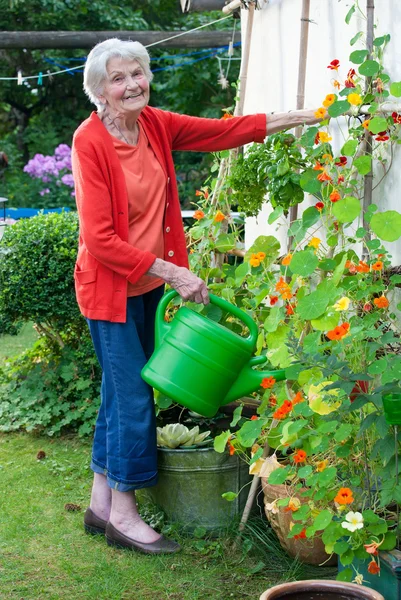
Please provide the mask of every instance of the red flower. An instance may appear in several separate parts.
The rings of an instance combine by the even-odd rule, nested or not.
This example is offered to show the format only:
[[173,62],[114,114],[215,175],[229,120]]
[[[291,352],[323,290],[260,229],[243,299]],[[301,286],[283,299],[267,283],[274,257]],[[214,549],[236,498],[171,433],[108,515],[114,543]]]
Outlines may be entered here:
[[298,464],[306,461],[307,453],[303,450],[298,450],[294,456],[293,457],[294,463]]
[[344,488],[340,488],[340,489],[337,494],[337,495],[334,499],[335,502],[341,505],[351,504],[354,501],[352,489],[346,487]]
[[380,572],[380,568],[378,564],[377,564],[375,560],[373,560],[369,563],[368,568],[368,572],[375,575],[379,573]]
[[392,116],[393,122],[396,124],[400,124],[401,122],[401,115],[396,112],[393,112],[391,116]]
[[229,451],[230,456],[234,455],[236,450],[235,449],[235,448],[231,442],[229,440],[227,443]]
[[368,302],[364,304],[363,309],[364,312],[369,312],[373,309],[372,305]]
[[227,112],[225,112],[223,116],[220,118],[224,120],[230,119],[234,117],[235,116]]
[[259,385],[265,389],[269,389],[273,387],[276,382],[275,378],[271,376],[269,377],[263,378],[261,384]]
[[294,308],[292,304],[290,303],[289,302],[286,306],[286,315],[289,316],[293,315],[294,313]]
[[335,59],[331,61],[331,63],[326,67],[332,70],[336,70],[337,71],[340,66],[340,63],[338,59]]
[[341,325],[336,327],[332,330],[328,331],[326,335],[331,340],[340,340],[344,338],[347,334],[350,328],[350,327],[349,323],[344,323]]
[[254,421],[259,419],[260,418],[256,415],[254,415],[251,417],[251,421]]
[[270,296],[270,305],[273,306],[277,303],[279,299],[278,296]]
[[353,78],[356,74],[355,70],[353,68],[348,71],[347,77],[345,81],[345,87],[348,88],[354,88],[356,87],[354,81],[353,83]]
[[334,203],[341,199],[341,196],[338,191],[334,190],[330,195],[329,197],[332,202]]
[[336,166],[345,166],[347,163],[347,157],[343,156],[340,156],[335,163]]
[[324,181],[330,181],[333,179],[326,173],[328,172],[324,171],[317,177],[318,180],[323,182]]
[[324,203],[322,202],[317,202],[315,205],[316,209],[320,211],[322,211],[324,208]]
[[344,182],[344,177],[343,175],[339,175],[337,181],[337,183],[341,183]]
[[306,539],[306,529],[304,528],[299,534],[295,535],[294,534],[294,539],[298,540],[299,539]]
[[385,141],[389,140],[389,136],[388,136],[386,131],[378,133],[378,134],[375,138],[376,141]]

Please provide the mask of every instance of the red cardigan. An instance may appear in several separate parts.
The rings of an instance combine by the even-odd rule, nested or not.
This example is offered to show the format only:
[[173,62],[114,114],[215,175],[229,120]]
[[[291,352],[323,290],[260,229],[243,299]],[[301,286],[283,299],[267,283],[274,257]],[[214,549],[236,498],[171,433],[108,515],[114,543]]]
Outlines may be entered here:
[[[127,281],[134,283],[150,268],[156,257],[151,252],[143,251],[128,244],[128,200],[124,175],[110,136],[97,114],[93,112],[90,117],[79,126],[74,135],[72,153],[72,164],[80,226],[79,247],[74,276],[78,304],[83,315],[89,318],[117,322],[126,322]],[[189,266],[174,167],[171,150],[182,150],[212,152],[240,146],[253,141],[262,142],[266,135],[266,116],[262,114],[240,117],[224,120],[192,117],[146,107],[139,118],[154,152],[165,172],[167,184],[165,216],[163,230],[165,260],[181,266]]]

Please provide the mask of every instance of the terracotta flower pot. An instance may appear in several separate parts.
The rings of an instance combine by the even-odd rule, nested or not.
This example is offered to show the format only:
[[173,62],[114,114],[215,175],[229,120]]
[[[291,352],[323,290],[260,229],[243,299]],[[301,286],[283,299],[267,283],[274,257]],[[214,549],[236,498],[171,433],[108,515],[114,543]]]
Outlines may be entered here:
[[336,581],[324,580],[306,580],[303,581],[287,583],[276,586],[266,591],[260,596],[260,600],[359,600],[386,600],[381,594],[369,588],[354,584]]
[[[289,497],[289,492],[287,486],[283,485],[272,485],[267,482],[267,478],[261,477],[264,496],[265,514],[278,538],[282,547],[287,551],[290,556],[297,557],[301,561],[308,564],[331,566],[337,564],[337,555],[330,556],[325,551],[323,541],[319,538],[313,539],[302,539],[288,538],[291,522],[294,522],[292,511],[286,511],[284,507],[278,507],[277,511],[269,510],[269,506],[276,500]],[[296,496],[302,505],[306,503],[308,499],[298,496]]]

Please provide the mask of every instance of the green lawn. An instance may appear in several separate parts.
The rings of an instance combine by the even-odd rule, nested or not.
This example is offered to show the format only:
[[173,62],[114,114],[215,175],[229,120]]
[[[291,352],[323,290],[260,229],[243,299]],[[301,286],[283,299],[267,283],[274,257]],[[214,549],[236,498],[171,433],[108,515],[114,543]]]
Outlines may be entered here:
[[32,323],[24,323],[18,335],[0,335],[0,359],[13,358],[25,350],[31,347],[38,338],[38,336],[34,328]]
[[[244,555],[243,548],[233,546],[233,537],[221,540],[197,540],[174,533],[183,545],[183,551],[177,555],[153,557],[107,547],[104,538],[94,538],[85,534],[82,526],[83,512],[87,505],[90,492],[91,474],[88,468],[90,452],[90,444],[76,438],[48,439],[25,434],[0,434],[0,463],[1,483],[0,506],[0,596],[2,600],[151,600],[235,600],[258,599],[260,594],[274,583],[290,575],[291,568],[278,575],[277,557],[261,562],[260,553]],[[77,504],[81,509],[73,513],[64,508],[67,503]],[[39,461],[36,454],[42,449],[47,456]]]

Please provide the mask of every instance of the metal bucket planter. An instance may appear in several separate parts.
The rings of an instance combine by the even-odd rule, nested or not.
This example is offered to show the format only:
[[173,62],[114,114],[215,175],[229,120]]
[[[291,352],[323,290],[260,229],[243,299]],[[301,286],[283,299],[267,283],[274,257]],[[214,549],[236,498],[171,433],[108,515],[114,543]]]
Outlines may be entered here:
[[[267,482],[267,478],[262,477],[262,485],[264,496],[265,513],[270,523],[272,528],[276,534],[282,547],[286,550],[288,554],[304,563],[315,565],[320,565],[324,563],[325,566],[335,565],[337,562],[337,556],[329,556],[325,551],[323,542],[320,538],[310,539],[297,539],[288,537],[290,530],[290,525],[293,520],[291,512],[287,512],[281,507],[277,511],[268,509],[270,505],[279,499],[287,498],[289,494],[288,489],[285,485],[272,485]],[[300,496],[296,496],[302,505],[308,500]]]
[[[366,582],[365,585],[382,594],[386,600],[401,600],[401,552],[398,550],[392,550],[390,551],[383,551],[379,552],[381,570],[380,575],[371,575],[368,571],[368,566],[371,559],[363,560],[354,559],[353,565],[363,577]],[[339,572],[345,569],[339,561]]]
[[[249,489],[246,484],[251,480],[248,465],[235,456],[230,456],[226,453],[218,453],[212,448],[184,449],[174,449],[158,448],[158,457],[159,480],[157,485],[146,490],[146,495],[163,510],[169,521],[177,523],[187,529],[192,530],[198,527],[202,527],[209,531],[215,531],[229,526],[235,517],[241,513],[245,505]],[[230,502],[222,498],[222,494],[229,491],[238,493],[245,485],[245,488],[234,501]]]
[[304,580],[306,581],[295,582],[282,584],[268,590],[260,596],[260,600],[387,600],[379,593],[359,585],[337,581],[323,580]]

